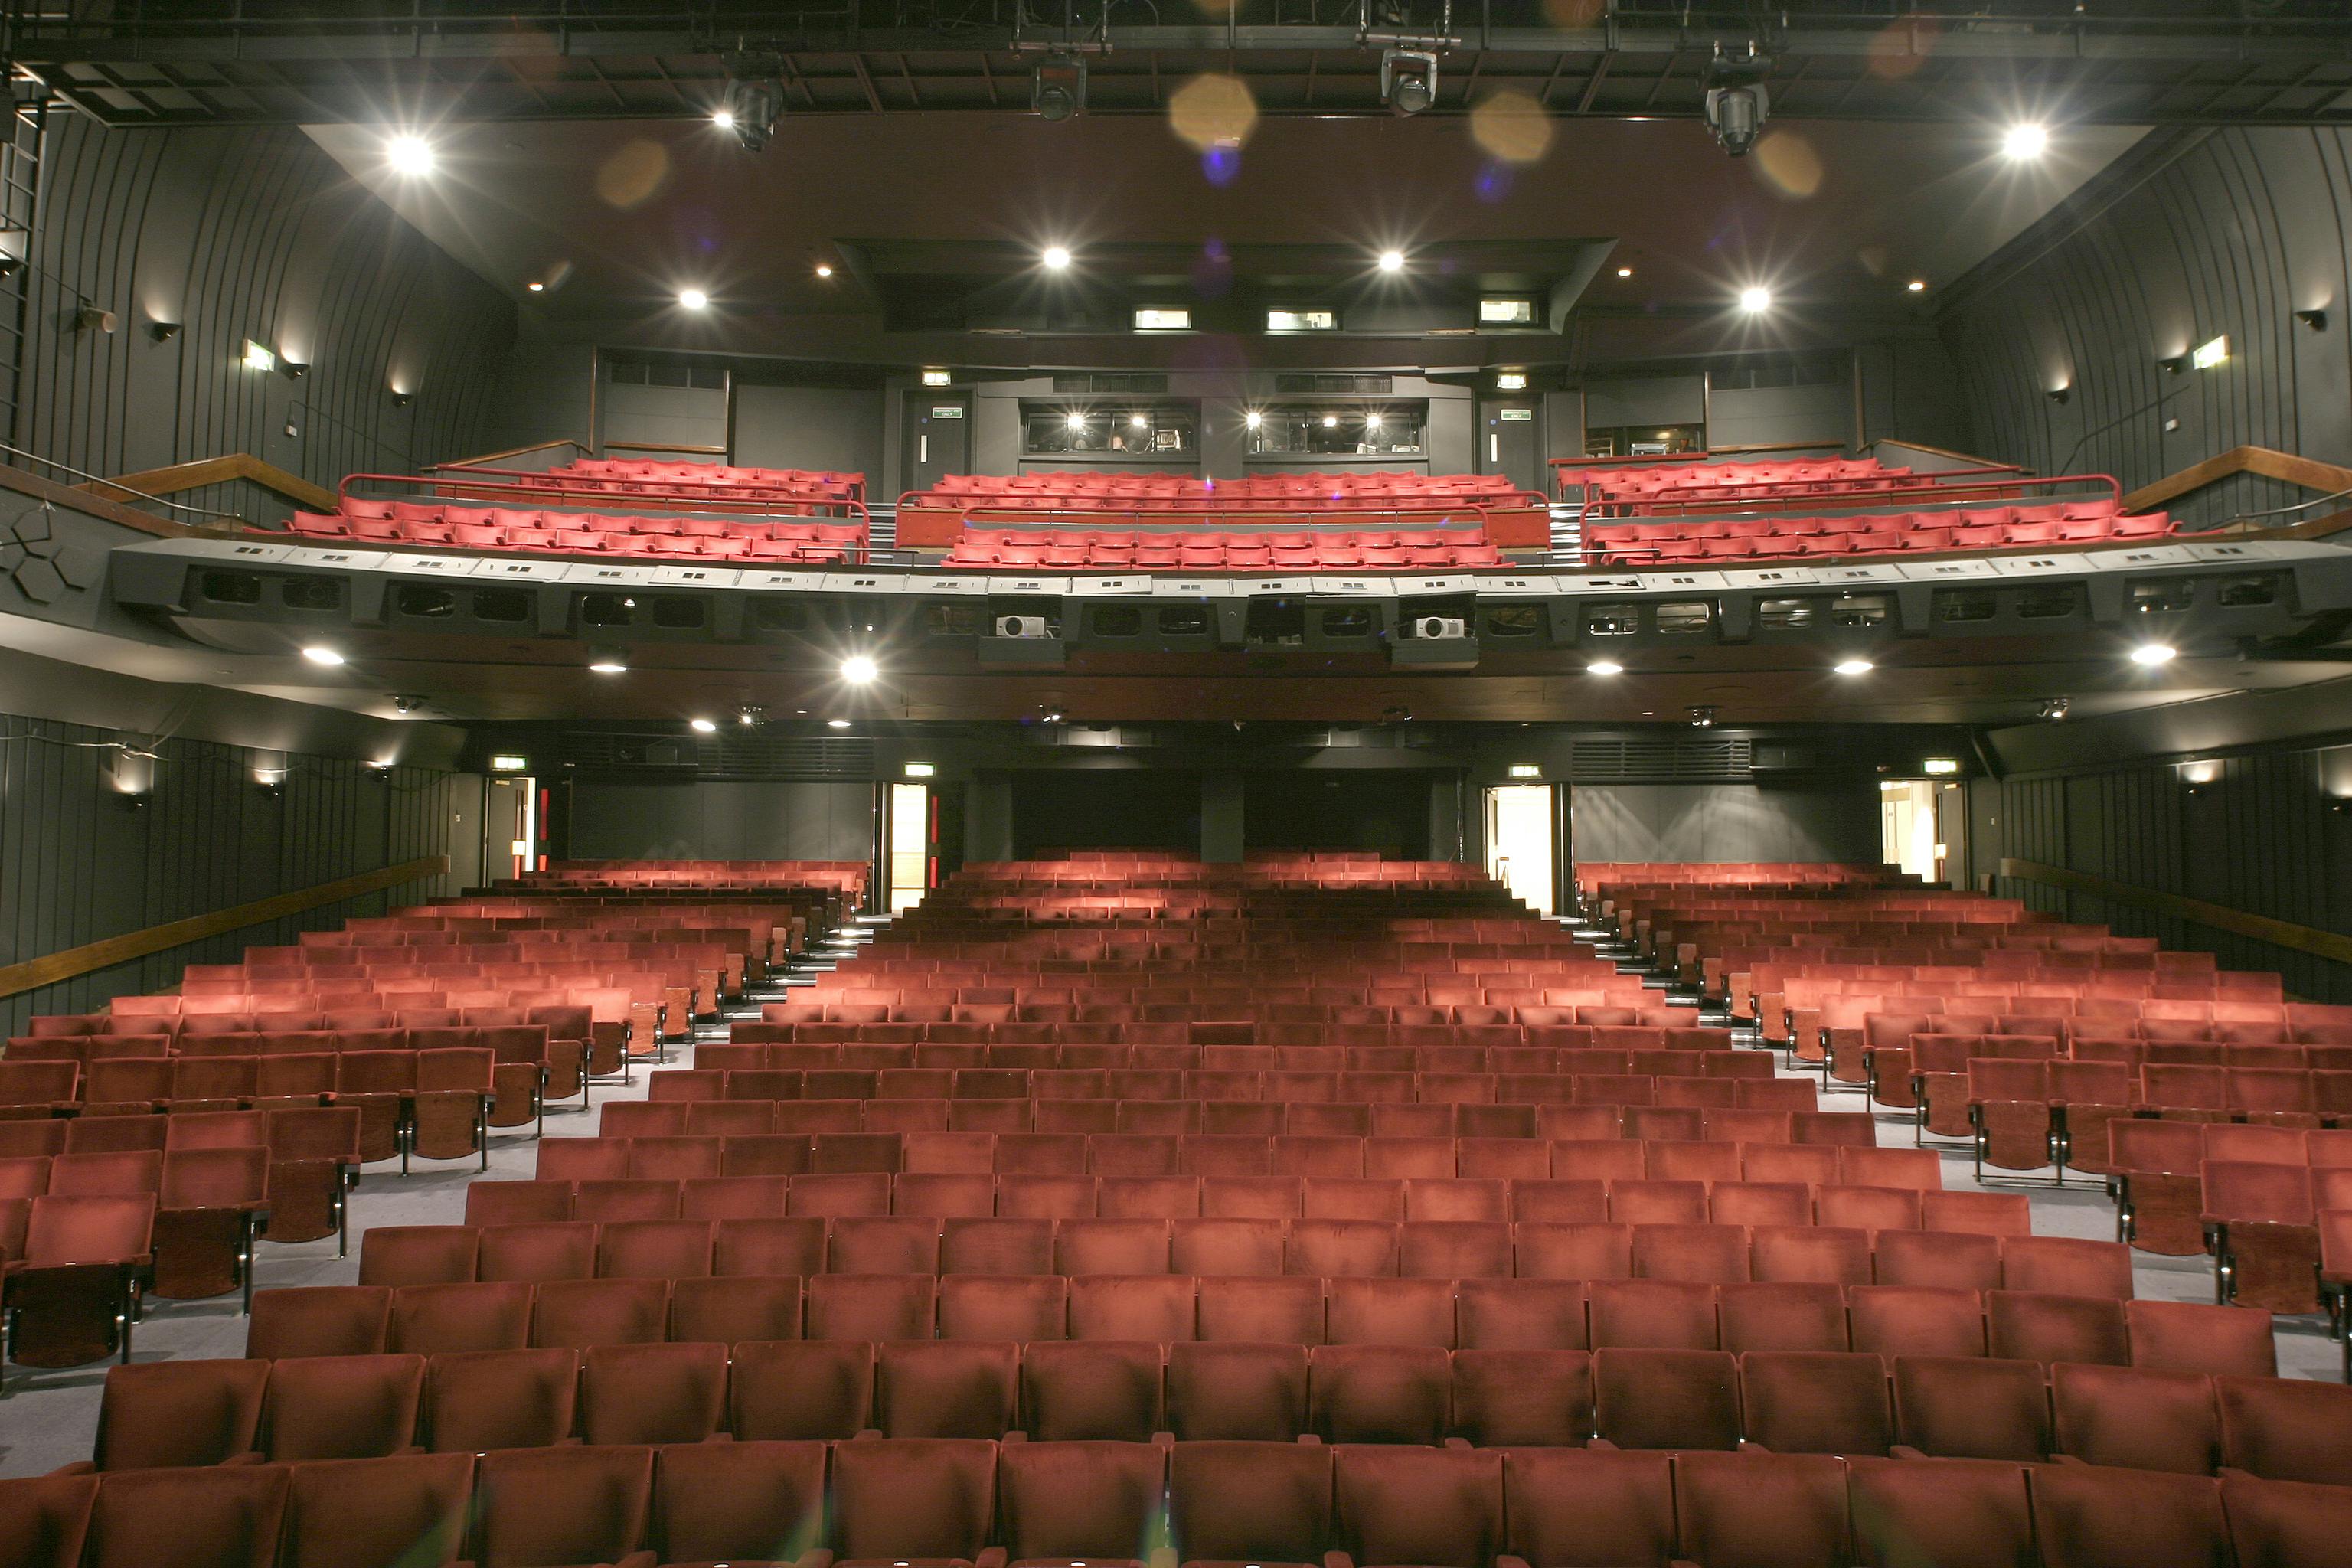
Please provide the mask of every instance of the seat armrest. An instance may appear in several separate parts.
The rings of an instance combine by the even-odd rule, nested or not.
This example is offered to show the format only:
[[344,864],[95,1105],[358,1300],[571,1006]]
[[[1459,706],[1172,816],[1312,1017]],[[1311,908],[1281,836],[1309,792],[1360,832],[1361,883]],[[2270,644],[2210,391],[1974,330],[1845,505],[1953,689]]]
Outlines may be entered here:
[[1322,1568],[1355,1568],[1351,1555],[1345,1552],[1333,1551],[1325,1552],[1322,1559]]
[[983,1549],[974,1561],[974,1568],[1005,1568],[1008,1554],[1003,1546],[990,1546]]
[[1896,1444],[1891,1446],[1889,1451],[1891,1457],[1906,1459],[1923,1459],[1930,1457],[1916,1447],[1908,1445]]

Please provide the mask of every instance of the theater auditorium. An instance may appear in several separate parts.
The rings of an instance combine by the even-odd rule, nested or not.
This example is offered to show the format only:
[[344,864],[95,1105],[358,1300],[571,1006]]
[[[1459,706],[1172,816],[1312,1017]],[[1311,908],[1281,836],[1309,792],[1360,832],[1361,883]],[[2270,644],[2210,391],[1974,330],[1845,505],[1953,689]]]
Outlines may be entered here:
[[2352,1560],[2352,22],[2338,0],[59,0],[0,15],[0,1568],[2325,1568]]

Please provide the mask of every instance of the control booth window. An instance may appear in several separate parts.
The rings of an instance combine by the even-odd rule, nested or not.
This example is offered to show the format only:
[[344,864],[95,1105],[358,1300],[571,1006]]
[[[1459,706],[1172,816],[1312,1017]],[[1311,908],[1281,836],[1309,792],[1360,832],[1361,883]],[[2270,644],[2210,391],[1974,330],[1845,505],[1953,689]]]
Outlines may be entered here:
[[1427,405],[1408,403],[1365,406],[1301,406],[1254,411],[1248,416],[1250,451],[1255,454],[1299,454],[1369,456],[1423,456]]
[[1667,426],[1589,427],[1586,432],[1586,457],[1592,458],[1667,455],[1705,451],[1705,426],[1692,424]]
[[1198,443],[1198,416],[1196,407],[1179,405],[1103,405],[1082,406],[1060,404],[1024,403],[1024,456],[1128,457],[1159,458],[1193,456]]

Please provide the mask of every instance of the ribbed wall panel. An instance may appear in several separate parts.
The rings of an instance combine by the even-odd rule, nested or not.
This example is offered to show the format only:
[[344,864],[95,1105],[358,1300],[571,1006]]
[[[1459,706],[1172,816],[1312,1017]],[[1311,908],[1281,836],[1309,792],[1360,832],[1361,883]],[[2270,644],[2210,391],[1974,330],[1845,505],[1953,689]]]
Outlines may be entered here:
[[[453,833],[478,831],[466,776],[407,766],[379,772],[362,763],[194,742],[162,742],[148,803],[135,807],[117,792],[110,731],[0,715],[0,964],[12,963],[147,927],[374,870],[390,863],[453,852]],[[454,877],[350,900],[1,1000],[0,1030],[16,1035],[32,1014],[89,1012],[114,994],[171,987],[186,963],[234,962],[248,945],[291,943],[297,934],[456,889]],[[287,770],[278,794],[259,787],[257,769]]]
[[[1974,421],[1973,449],[2043,473],[2107,472],[2133,489],[2237,445],[2257,445],[2352,465],[2352,132],[2336,129],[2157,132],[2179,139],[2168,157],[2128,158],[1965,280],[1940,322]],[[2200,525],[2310,498],[2295,488],[2241,476],[2181,500],[2172,510]],[[2220,335],[2229,339],[2230,360],[2215,370],[2168,372],[2158,363]],[[2326,328],[2315,331],[2294,319],[2301,309],[2326,309]],[[2063,405],[2045,395],[2063,385],[2070,395]]]

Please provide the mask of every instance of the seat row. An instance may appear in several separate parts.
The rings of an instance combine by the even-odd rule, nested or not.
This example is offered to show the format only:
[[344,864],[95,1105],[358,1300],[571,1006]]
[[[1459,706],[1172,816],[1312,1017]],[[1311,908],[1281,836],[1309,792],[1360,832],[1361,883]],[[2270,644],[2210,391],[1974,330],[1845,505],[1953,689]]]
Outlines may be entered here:
[[296,512],[289,531],[304,539],[356,541],[425,547],[613,554],[650,557],[816,563],[861,559],[868,532],[863,521],[624,515],[600,512],[518,512],[512,510],[392,503],[382,517],[352,511],[349,503],[337,513]]
[[[362,1109],[365,1158],[371,1162],[412,1153],[445,1160],[486,1154],[497,1066],[488,1049],[326,1051],[267,1057],[206,1056],[100,1058],[78,1073],[72,1062],[22,1064],[52,1069],[53,1086],[70,1085],[71,1094],[47,1102],[50,1113],[85,1118],[199,1113],[338,1104]],[[530,1125],[541,1114],[541,1066],[519,1062],[507,1080],[510,1103],[500,1108],[500,1125]],[[8,1094],[26,1094],[24,1077],[15,1076]],[[35,1110],[40,1101],[18,1099],[16,1109]]]
[[967,521],[941,563],[945,568],[1081,569],[1307,573],[1390,570],[1454,571],[1503,565],[1504,558],[1480,528],[1443,530],[1448,542],[1416,545],[1396,543],[1381,532],[1334,532],[1303,547],[1273,547],[1255,532],[1212,531],[1215,523],[1233,520],[1223,513],[1203,521],[1212,526],[1201,531],[1138,534],[1071,529],[1052,531],[1054,542],[1042,546],[1010,543],[1003,532]]
[[[807,1025],[735,1024],[729,1040],[698,1046],[696,1071],[768,1068],[879,1070],[905,1067],[1045,1072],[1177,1071],[1349,1073],[1488,1073],[1543,1076],[1594,1073],[1768,1079],[1776,1076],[1772,1059],[1763,1052],[1668,1047],[1559,1047],[1549,1045],[1350,1046],[1339,1044],[1171,1045],[987,1041],[956,1037],[1026,1026],[978,1025],[852,1026],[850,1029],[908,1027],[920,1032],[920,1039],[801,1041],[796,1037]],[[1269,1026],[1262,1033],[1289,1032],[1289,1026]]]
[[[624,493],[649,490],[657,493],[706,489],[723,493],[813,491],[855,497],[862,495],[866,476],[857,472],[794,469],[648,459],[584,458],[530,476],[533,482]],[[777,864],[769,862],[710,863],[734,871]]]
[[[2352,1458],[2352,1407],[2338,1386],[2084,1363],[1802,1351],[1457,1350],[1398,1346],[1082,1342],[677,1342],[586,1348],[150,1363],[109,1372],[91,1461],[69,1468],[100,1473],[585,1444],[893,1440],[1129,1443],[1224,1441],[1780,1453],[2084,1463],[2195,1476],[2260,1461],[2277,1479],[2335,1485]],[[2301,1452],[2281,1467],[2270,1452],[2285,1421],[2298,1420]]]
[[495,1568],[560,1563],[821,1568],[926,1563],[1152,1568],[1244,1562],[1267,1568],[1375,1568],[1434,1563],[1454,1568],[1570,1568],[1597,1563],[1817,1565],[1997,1563],[2015,1568],[2116,1568],[2153,1563],[2248,1565],[2322,1562],[2352,1525],[2352,1491],[2230,1473],[2218,1479],[2090,1466],[1562,1449],[1466,1450],[1208,1442],[1173,1445],[885,1440],[563,1447],[0,1481],[0,1531],[29,1542],[25,1568],[448,1568],[461,1560]]
[[[1385,1046],[1389,1045],[1633,1048],[1728,1048],[1728,1030],[1701,1028],[1696,1009],[1594,1002],[1543,1002],[1552,987],[1469,985],[1473,999],[1458,1001],[1285,1001],[1270,996],[1242,1002],[1218,997],[1046,1001],[1039,993],[1057,988],[1066,999],[1078,994],[1064,987],[981,985],[955,988],[943,1000],[935,987],[887,988],[874,984],[878,969],[835,971],[844,981],[839,994],[805,1001],[762,1004],[761,1022],[768,1024],[918,1025],[981,1024],[998,1026],[995,1043],[1015,1043],[1029,1038],[1001,1032],[1009,1024],[1055,1024],[1066,1026],[1045,1043],[1084,1039],[1066,1031],[1069,1025],[1118,1025],[1122,1033],[1095,1043]],[[1345,1035],[1303,1033],[1317,1026],[1348,1030]],[[1507,1032],[1465,1035],[1450,1030],[1498,1028]],[[905,1039],[948,1040],[962,1037],[926,1034]],[[1130,998],[1139,993],[1105,986],[1115,997]],[[1417,1037],[1396,1033],[1409,1027],[1433,1031]],[[1303,1031],[1287,1037],[1276,1032],[1288,1026]],[[1581,1033],[1607,1028],[1640,1033]],[[1570,1032],[1533,1036],[1536,1029]]]
[[1082,1277],[1429,1279],[1653,1279],[1701,1282],[1814,1282],[2028,1289],[2124,1298],[2132,1292],[2129,1261],[2120,1243],[1904,1228],[1695,1221],[1535,1222],[1229,1219],[1037,1219],[783,1216],[532,1221],[482,1225],[373,1227],[363,1243],[361,1281],[395,1285],[603,1278],[677,1279],[750,1274]]
[[[740,1102],[658,1102],[661,1116],[614,1117],[607,1137],[568,1143],[659,1142],[647,1154],[685,1173],[761,1175],[919,1173],[1077,1178],[1199,1176],[1351,1179],[1638,1179],[1654,1168],[1687,1179],[1842,1182],[1905,1186],[1938,1184],[1941,1171],[1932,1151],[1881,1149],[1849,1134],[1867,1120],[1835,1112],[1799,1113],[1632,1107],[1583,1107],[1543,1108],[1603,1113],[1591,1118],[1554,1117],[1546,1126],[1599,1135],[1569,1139],[1504,1136],[1304,1134],[1003,1133],[984,1131],[729,1133],[695,1131],[724,1125]],[[566,1148],[550,1159],[598,1163],[632,1157]],[[1644,1145],[1676,1144],[1654,1164]],[[780,1114],[796,1102],[772,1102]]]

